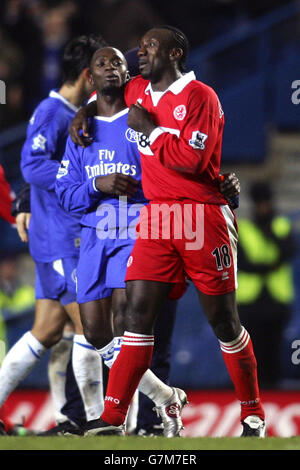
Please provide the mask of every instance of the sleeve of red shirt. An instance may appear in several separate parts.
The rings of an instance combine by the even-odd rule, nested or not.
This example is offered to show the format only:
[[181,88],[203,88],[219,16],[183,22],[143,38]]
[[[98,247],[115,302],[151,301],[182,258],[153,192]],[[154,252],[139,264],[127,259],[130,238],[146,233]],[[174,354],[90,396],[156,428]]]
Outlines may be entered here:
[[224,117],[221,111],[220,104],[217,96],[212,89],[207,87],[200,93],[198,88],[193,89],[188,100],[185,121],[179,137],[166,131],[162,127],[157,127],[149,136],[151,150],[156,158],[166,167],[176,171],[194,174],[204,172],[218,142],[222,137],[224,122]]
[[11,215],[11,210],[13,197],[13,193],[9,184],[5,178],[3,167],[0,164],[0,217],[4,219],[8,222],[12,224],[16,223],[15,222],[15,218]]

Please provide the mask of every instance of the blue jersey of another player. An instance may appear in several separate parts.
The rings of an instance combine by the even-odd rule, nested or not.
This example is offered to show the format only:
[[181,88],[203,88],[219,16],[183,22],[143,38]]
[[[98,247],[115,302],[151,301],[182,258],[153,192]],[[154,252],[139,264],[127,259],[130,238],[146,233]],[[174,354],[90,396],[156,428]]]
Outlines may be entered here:
[[53,90],[46,99],[39,104],[30,120],[27,131],[27,136],[22,150],[21,161],[21,168],[25,181],[31,184],[31,210],[32,214],[29,229],[29,241],[30,253],[35,261],[44,262],[51,262],[60,258],[77,255],[81,227],[79,222],[80,214],[70,214],[61,209],[55,190],[56,175],[60,165],[61,160],[64,155],[69,126],[75,115],[77,108],[58,93]]
[[63,208],[69,211],[84,212],[81,222],[84,226],[94,227],[98,230],[107,230],[130,225],[137,221],[140,209],[146,202],[140,183],[138,189],[130,199],[121,198],[98,191],[95,185],[95,178],[114,173],[121,173],[132,176],[136,180],[141,181],[141,172],[140,157],[137,147],[135,130],[128,128],[127,121],[128,108],[127,108],[111,117],[104,117],[96,116],[91,120],[90,133],[93,143],[84,149],[73,143],[69,136],[67,143],[66,150],[57,175],[56,191]]

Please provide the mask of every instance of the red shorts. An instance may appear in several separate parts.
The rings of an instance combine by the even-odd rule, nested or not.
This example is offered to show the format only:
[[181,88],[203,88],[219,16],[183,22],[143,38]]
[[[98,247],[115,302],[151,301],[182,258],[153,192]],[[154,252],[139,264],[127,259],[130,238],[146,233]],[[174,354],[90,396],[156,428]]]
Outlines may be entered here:
[[125,280],[149,280],[175,284],[172,298],[178,298],[185,292],[186,279],[190,278],[199,291],[209,295],[221,295],[234,291],[237,287],[237,227],[234,212],[226,205],[201,204],[193,201],[184,200],[159,203],[152,202],[141,211],[140,222],[137,227],[138,236],[131,255],[128,260],[126,276]]

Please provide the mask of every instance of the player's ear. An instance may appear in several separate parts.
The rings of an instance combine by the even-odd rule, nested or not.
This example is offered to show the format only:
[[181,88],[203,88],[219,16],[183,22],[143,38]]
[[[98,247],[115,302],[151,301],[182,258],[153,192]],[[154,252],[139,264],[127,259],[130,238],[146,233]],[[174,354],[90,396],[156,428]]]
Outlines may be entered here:
[[88,83],[92,86],[94,86],[94,81],[93,77],[91,73],[91,69],[89,67],[85,69],[84,70],[83,72],[85,80],[89,82]]
[[126,74],[126,76],[125,81],[128,82],[129,81],[131,77],[129,72],[127,69]]
[[179,61],[183,55],[183,49],[179,48],[173,48],[170,50],[169,57],[171,61]]

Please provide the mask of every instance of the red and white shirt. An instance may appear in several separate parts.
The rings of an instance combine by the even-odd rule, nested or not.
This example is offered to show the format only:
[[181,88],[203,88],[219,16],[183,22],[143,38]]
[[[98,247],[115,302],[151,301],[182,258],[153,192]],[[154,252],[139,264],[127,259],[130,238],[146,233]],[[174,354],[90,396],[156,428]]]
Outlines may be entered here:
[[226,200],[219,191],[217,178],[220,172],[221,152],[224,123],[224,114],[218,98],[213,89],[201,82],[197,81],[193,72],[189,72],[177,80],[164,92],[156,92],[152,90],[151,83],[140,76],[133,78],[125,88],[125,100],[128,107],[138,102],[149,111],[153,120],[157,126],[148,138],[139,132],[138,139],[138,146],[141,154],[142,176],[142,184],[144,193],[147,199],[154,201],[179,200],[188,199],[202,203],[219,204],[227,204]]

